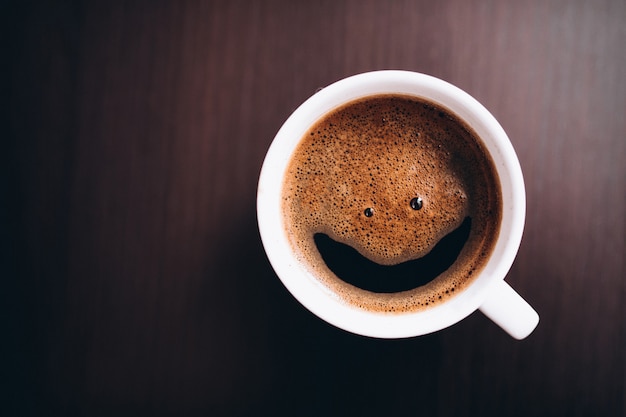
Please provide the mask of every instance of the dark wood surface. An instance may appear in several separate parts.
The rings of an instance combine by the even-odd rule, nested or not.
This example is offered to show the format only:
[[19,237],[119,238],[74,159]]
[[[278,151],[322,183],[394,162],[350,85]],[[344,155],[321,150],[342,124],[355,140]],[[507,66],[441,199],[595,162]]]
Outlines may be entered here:
[[[2,2],[3,58],[2,72],[3,126],[2,165],[3,307],[7,319],[2,342],[5,415],[49,415],[366,416],[413,415],[450,416],[623,416],[625,411],[626,339],[625,234],[626,196],[626,3],[622,1],[458,1],[17,2]],[[267,261],[256,229],[255,194],[260,165],[273,136],[292,110],[320,87],[351,74],[383,68],[408,69],[432,74],[460,86],[481,101],[500,120],[518,152],[527,185],[528,211],[524,240],[507,280],[538,310],[542,322],[528,339],[516,342],[479,313],[438,334],[404,340],[375,340],[352,335],[331,327],[303,309],[282,286]]]

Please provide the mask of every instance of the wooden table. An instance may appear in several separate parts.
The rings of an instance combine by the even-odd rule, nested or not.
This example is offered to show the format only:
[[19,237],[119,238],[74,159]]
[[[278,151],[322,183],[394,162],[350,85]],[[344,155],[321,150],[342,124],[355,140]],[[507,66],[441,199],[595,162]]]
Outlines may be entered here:
[[[43,2],[2,2],[4,57],[2,80],[4,102],[2,188],[4,302],[8,319],[3,338],[4,379],[9,386],[6,415],[368,416],[413,415],[448,416],[623,416],[625,411],[626,339],[626,71],[626,3],[622,1],[399,1]],[[351,74],[383,68],[407,69],[435,75],[461,87],[482,102],[501,122],[516,148],[527,182],[528,210],[524,241],[507,280],[538,310],[542,322],[528,339],[516,342],[479,313],[440,333],[404,340],[376,340],[355,336],[329,326],[300,306],[284,288],[267,262],[256,227],[255,194],[260,165],[277,129],[294,109],[320,87]]]

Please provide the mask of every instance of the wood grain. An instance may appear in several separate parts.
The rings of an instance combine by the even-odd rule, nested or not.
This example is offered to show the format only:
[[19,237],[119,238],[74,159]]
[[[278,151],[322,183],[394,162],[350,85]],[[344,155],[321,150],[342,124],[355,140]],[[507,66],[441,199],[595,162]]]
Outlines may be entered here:
[[[626,48],[626,3],[608,0],[592,2],[574,1],[373,1],[53,2],[2,3],[4,50],[2,89],[7,105],[4,113],[3,207],[6,331],[4,339],[8,390],[5,415],[328,415],[391,415],[396,413],[447,416],[623,416],[626,393],[626,247]],[[527,340],[516,342],[478,313],[447,330],[425,337],[390,341],[362,338],[334,329],[305,311],[283,288],[265,258],[256,227],[255,194],[260,165],[273,136],[293,109],[319,88],[350,74],[385,68],[399,68],[434,74],[468,91],[492,111],[510,136],[524,170],[528,199],[527,225],[519,254],[507,280],[540,312],[541,324]]]

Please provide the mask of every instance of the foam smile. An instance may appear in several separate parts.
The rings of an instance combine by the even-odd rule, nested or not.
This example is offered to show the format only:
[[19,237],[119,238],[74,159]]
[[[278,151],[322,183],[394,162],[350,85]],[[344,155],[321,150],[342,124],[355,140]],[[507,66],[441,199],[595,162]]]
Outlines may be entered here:
[[405,291],[427,284],[449,268],[456,260],[469,236],[471,225],[471,220],[468,216],[459,227],[441,239],[433,249],[426,255],[420,258],[389,266],[379,264],[370,260],[348,245],[334,240],[325,234],[319,233],[314,236],[315,243],[323,259],[331,271],[342,280],[359,288],[376,293],[389,293]]

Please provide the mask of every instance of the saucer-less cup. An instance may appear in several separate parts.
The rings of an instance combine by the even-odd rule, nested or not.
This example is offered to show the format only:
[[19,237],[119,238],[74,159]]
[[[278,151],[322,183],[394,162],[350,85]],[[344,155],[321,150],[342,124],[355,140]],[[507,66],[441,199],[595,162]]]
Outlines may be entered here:
[[[422,335],[441,330],[458,322],[478,309],[513,337],[519,340],[527,337],[538,324],[539,318],[534,309],[504,281],[517,253],[521,241],[525,218],[525,187],[519,162],[511,143],[503,129],[491,114],[476,100],[460,89],[446,82],[428,75],[405,71],[377,71],[357,75],[338,81],[314,94],[292,113],[276,135],[267,153],[261,172],[258,186],[257,211],[259,230],[266,253],[276,273],[290,293],[305,307],[328,323],[357,334],[381,338],[398,338]],[[373,312],[353,306],[332,295],[298,259],[288,239],[281,206],[282,184],[290,158],[300,140],[312,125],[330,111],[346,103],[366,96],[393,93],[416,96],[435,102],[446,108],[470,125],[482,140],[495,164],[500,182],[503,207],[501,225],[496,243],[489,259],[479,275],[466,289],[446,302],[422,311],[403,313],[391,313]]]

